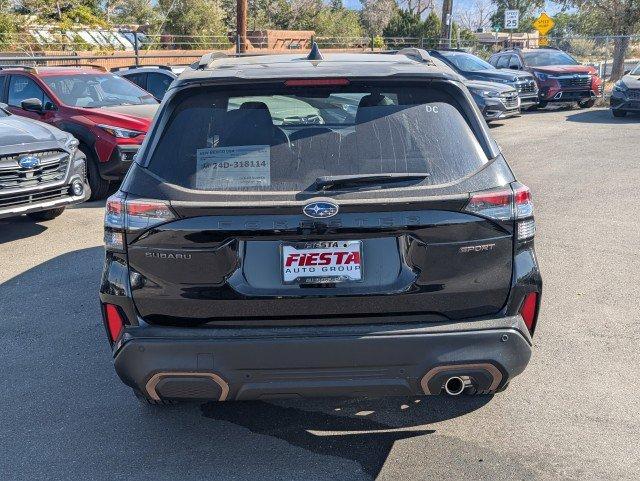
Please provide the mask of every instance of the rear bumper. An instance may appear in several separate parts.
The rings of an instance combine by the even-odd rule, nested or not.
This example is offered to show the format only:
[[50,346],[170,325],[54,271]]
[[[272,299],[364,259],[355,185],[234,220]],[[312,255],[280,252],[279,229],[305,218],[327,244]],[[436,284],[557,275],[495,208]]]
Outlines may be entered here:
[[243,400],[286,397],[370,396],[441,394],[445,380],[453,376],[467,377],[473,387],[472,392],[487,393],[496,391],[524,370],[531,356],[531,338],[520,316],[453,323],[287,328],[193,328],[161,327],[145,325],[128,328],[114,348],[115,369],[123,382],[152,399],[186,399]]

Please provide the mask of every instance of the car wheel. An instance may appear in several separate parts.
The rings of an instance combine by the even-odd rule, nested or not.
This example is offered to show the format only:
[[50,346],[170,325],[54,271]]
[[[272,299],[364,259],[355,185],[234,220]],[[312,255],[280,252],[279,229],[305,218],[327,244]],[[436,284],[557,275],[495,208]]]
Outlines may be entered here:
[[595,99],[588,99],[590,100],[582,101],[578,102],[578,106],[582,109],[592,108],[595,105],[596,101]]
[[85,148],[81,148],[87,159],[87,171],[88,181],[91,191],[90,200],[99,200],[104,198],[108,195],[109,191],[110,182],[101,177],[98,169],[97,160],[93,154]]
[[52,209],[26,214],[32,219],[38,221],[48,221],[58,217],[65,211],[65,207],[60,207],[58,208]]
[[621,110],[612,110],[612,113],[614,117],[621,118],[626,117],[627,113],[627,111]]

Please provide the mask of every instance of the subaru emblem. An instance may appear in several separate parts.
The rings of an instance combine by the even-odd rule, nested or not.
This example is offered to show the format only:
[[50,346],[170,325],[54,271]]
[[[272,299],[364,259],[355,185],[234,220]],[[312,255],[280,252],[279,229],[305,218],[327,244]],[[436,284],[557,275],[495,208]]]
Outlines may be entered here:
[[306,205],[303,209],[303,212],[306,216],[314,218],[328,218],[334,216],[338,213],[339,207],[335,204],[328,202],[315,202]]
[[32,169],[39,166],[40,164],[40,160],[38,157],[34,156],[25,156],[21,158],[18,161],[19,166],[24,169]]

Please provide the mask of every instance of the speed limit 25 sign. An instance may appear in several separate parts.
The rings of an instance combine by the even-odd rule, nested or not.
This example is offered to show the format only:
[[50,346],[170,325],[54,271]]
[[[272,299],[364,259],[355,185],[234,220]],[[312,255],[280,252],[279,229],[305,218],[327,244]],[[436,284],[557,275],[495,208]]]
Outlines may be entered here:
[[519,18],[520,14],[519,10],[506,10],[505,15],[504,28],[512,30],[518,29],[519,25]]

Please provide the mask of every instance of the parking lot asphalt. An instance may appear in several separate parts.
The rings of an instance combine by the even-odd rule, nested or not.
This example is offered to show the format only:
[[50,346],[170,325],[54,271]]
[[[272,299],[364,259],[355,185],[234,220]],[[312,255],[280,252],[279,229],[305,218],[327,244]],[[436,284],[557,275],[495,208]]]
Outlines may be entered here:
[[98,291],[102,261],[102,203],[89,203],[70,209],[53,221],[38,224],[25,219],[0,221],[0,480],[295,480],[570,479],[640,479],[640,306],[638,290],[640,283],[640,217],[637,212],[640,180],[640,118],[614,119],[606,109],[543,111],[507,121],[492,130],[519,179],[533,190],[538,227],[536,242],[545,284],[542,307],[531,366],[502,393],[492,397],[293,401],[195,404],[155,408],[141,405],[116,377],[99,315]]

